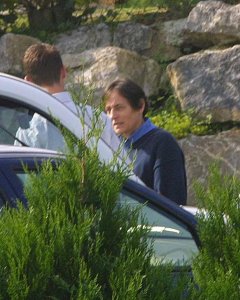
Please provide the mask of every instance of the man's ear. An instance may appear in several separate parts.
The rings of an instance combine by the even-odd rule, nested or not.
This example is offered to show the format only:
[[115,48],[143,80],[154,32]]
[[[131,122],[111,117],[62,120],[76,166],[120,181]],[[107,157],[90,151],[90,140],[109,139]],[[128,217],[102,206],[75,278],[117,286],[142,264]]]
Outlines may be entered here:
[[61,79],[64,80],[65,80],[67,73],[66,68],[64,65],[61,70]]
[[140,100],[141,104],[140,110],[143,114],[143,112],[145,108],[145,103],[144,99],[142,99]]
[[31,82],[33,82],[32,78],[30,76],[26,75],[24,78],[24,80]]

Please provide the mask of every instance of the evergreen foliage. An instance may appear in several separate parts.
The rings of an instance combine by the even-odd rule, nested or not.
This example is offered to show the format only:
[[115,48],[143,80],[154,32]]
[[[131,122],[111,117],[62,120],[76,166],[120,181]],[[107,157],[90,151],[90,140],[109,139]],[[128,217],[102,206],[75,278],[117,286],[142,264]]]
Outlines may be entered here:
[[152,109],[149,114],[149,116],[154,124],[159,127],[163,128],[170,132],[178,139],[184,138],[190,134],[200,135],[209,134],[217,131],[217,128],[213,128],[213,126],[211,123],[211,116],[210,116],[204,120],[200,120],[197,118],[195,116],[194,110],[185,111],[185,112],[181,111],[174,96],[170,96],[166,98],[162,97],[152,102],[155,107],[157,105],[162,107],[156,109]]
[[65,136],[68,142],[69,150],[65,158],[60,157],[54,165],[49,161],[42,164],[37,173],[29,174],[29,179],[25,191],[29,206],[27,210],[19,204],[17,209],[4,209],[0,219],[0,238],[1,242],[0,253],[0,299],[79,299],[83,300],[100,299],[173,299],[173,295],[179,295],[178,300],[183,295],[187,285],[188,280],[183,274],[176,282],[172,277],[172,266],[151,265],[152,251],[147,239],[147,227],[139,227],[140,210],[131,210],[127,207],[120,207],[117,203],[119,194],[123,181],[129,176],[129,170],[123,167],[114,160],[107,165],[99,161],[96,147],[89,150],[86,146],[86,139],[78,140],[69,134]]
[[206,210],[199,214],[199,232],[202,245],[202,249],[193,264],[193,271],[196,284],[198,288],[193,289],[193,299],[228,299],[237,300],[240,296],[239,284],[240,272],[240,263],[239,259],[240,255],[240,232],[239,228],[240,222],[240,215],[239,211],[240,205],[240,181],[236,176],[223,175],[220,171],[219,163],[216,163],[210,167],[210,172],[207,189],[200,184],[196,184],[196,192],[201,206]]

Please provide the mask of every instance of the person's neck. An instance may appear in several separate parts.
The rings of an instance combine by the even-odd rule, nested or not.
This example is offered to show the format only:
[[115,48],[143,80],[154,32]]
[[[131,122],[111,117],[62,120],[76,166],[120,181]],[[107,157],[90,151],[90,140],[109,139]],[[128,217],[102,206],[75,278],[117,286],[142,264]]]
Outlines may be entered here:
[[63,92],[65,91],[64,86],[56,84],[55,85],[49,86],[42,86],[42,88],[49,92],[51,94],[53,94]]
[[145,120],[144,118],[143,118],[139,120],[138,124],[136,124],[136,126],[132,131],[127,133],[128,134],[124,134],[122,135],[123,137],[123,138],[127,139],[131,137],[135,132],[136,134],[136,131],[138,131],[140,127],[144,124]]

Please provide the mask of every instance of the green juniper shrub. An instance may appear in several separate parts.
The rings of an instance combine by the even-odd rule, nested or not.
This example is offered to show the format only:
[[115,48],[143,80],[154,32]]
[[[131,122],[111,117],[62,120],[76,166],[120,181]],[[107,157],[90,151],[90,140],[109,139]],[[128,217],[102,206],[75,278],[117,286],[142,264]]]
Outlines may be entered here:
[[239,285],[240,271],[240,217],[239,209],[240,207],[240,180],[236,176],[228,175],[223,175],[220,169],[220,163],[216,163],[210,166],[210,173],[208,180],[207,188],[199,183],[195,184],[196,195],[199,202],[199,206],[204,208],[207,213],[200,213],[198,217],[200,239],[202,244],[202,248],[199,254],[193,264],[193,272],[197,288],[193,289],[193,299],[239,299],[240,295]]
[[107,164],[100,162],[96,147],[86,148],[86,142],[93,134],[87,133],[83,140],[78,140],[70,134],[65,132],[65,138],[68,144],[68,151],[64,157],[60,155],[54,166],[49,160],[42,164],[37,173],[29,173],[25,193],[30,205],[27,210],[19,203],[18,209],[3,209],[0,220],[0,238],[1,242],[0,253],[0,299],[79,299],[83,300],[100,299],[181,299],[188,285],[185,274],[176,282],[172,279],[172,265],[152,265],[152,249],[147,238],[148,226],[139,226],[139,220],[143,218],[140,213],[140,207],[135,210],[118,205],[119,192],[125,179],[129,176],[131,170],[117,162],[115,158]]

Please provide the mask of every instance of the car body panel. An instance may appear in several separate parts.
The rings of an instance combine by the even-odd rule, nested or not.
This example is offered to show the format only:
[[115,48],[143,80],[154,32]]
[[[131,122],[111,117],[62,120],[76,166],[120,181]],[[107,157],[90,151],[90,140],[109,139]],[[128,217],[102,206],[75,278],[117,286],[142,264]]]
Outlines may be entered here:
[[[38,86],[16,77],[4,73],[0,73],[0,110],[4,105],[11,107],[15,105],[31,110],[39,114],[51,122],[58,119],[62,125],[79,139],[85,138],[86,142],[86,145],[90,147],[96,147],[101,161],[108,163],[115,157],[117,163],[122,164],[129,163],[129,161],[126,153],[120,145],[120,142],[114,133],[108,134],[104,131],[101,138],[87,137],[87,133],[90,129],[92,125],[89,116],[84,116],[84,125],[82,119],[82,114],[88,114],[86,109],[81,109],[76,105],[75,109],[71,109],[67,106]],[[131,178],[137,182],[144,184],[136,175],[132,174]],[[0,127],[4,126],[0,116]],[[113,153],[118,152],[117,156]]]
[[[60,120],[61,124],[76,136],[80,139],[84,137],[83,133],[88,132],[90,125],[85,123],[84,126],[79,119],[79,114],[77,106],[75,112],[66,106],[57,99],[42,89],[35,85],[27,82],[26,81],[16,77],[2,73],[0,73],[0,96],[11,101],[33,109],[34,112],[37,112],[48,119],[54,118],[52,119]],[[113,156],[113,150],[111,146],[108,141],[105,141],[102,139],[87,142],[98,145],[99,153],[101,159],[108,162]]]
[[[158,194],[145,186],[137,176],[133,175],[131,177],[134,181],[127,181],[124,186],[121,195],[127,205],[134,205],[139,204],[143,205],[143,210],[149,217],[151,229],[151,234],[154,241],[156,252],[159,252],[158,257],[163,257],[165,252],[161,250],[165,247],[166,251],[172,249],[173,256],[168,252],[168,259],[175,257],[175,260],[180,260],[181,256],[187,257],[191,257],[189,250],[193,249],[193,252],[197,252],[199,241],[196,230],[196,222],[193,215],[184,210],[168,199]],[[85,137],[84,132],[88,131],[91,126],[91,124],[81,122],[77,105],[75,111],[66,106],[42,89],[21,79],[0,72],[0,109],[3,108],[2,115],[0,115],[0,128],[5,126],[6,118],[1,118],[4,113],[4,108],[14,111],[15,106],[21,109],[17,112],[32,111],[39,114],[50,121],[59,120],[63,126],[80,139]],[[24,196],[21,179],[17,178],[14,172],[22,167],[21,161],[27,164],[29,168],[34,168],[34,159],[39,165],[43,159],[50,158],[54,158],[59,154],[53,151],[49,151],[45,149],[31,149],[27,147],[14,147],[4,148],[3,145],[0,149],[0,162],[1,182],[6,182],[0,186],[2,186],[4,193],[9,193],[8,200],[1,200],[7,202],[11,206],[15,207],[17,198],[21,199],[24,205],[27,206],[27,201]],[[100,160],[108,163],[113,157],[116,150],[112,145],[110,140],[101,138],[87,140],[87,144],[91,147],[97,146]],[[122,164],[125,158],[124,153],[120,151],[116,163]],[[179,251],[175,251],[178,242],[180,242]],[[151,220],[154,214],[154,221]],[[165,240],[164,245],[161,244]],[[168,224],[168,219],[171,220]]]
[[[119,204],[133,209],[141,206],[141,217],[146,218],[146,225],[142,224],[142,218],[139,218],[139,226],[148,226],[150,230],[149,235],[149,242],[153,247],[155,255],[152,259],[153,264],[159,263],[159,261],[166,262],[171,261],[178,265],[185,265],[198,253],[199,241],[196,229],[196,221],[193,215],[189,213],[168,199],[132,180],[127,180],[124,184],[122,190],[119,195]],[[16,207],[18,198],[27,208],[27,200],[24,195],[23,188],[23,183],[26,179],[22,180],[22,174],[26,175],[24,167],[35,172],[44,160],[50,160],[54,163],[60,158],[64,159],[64,156],[56,152],[43,149],[9,146],[0,146],[0,203],[3,203],[3,207],[7,204],[11,207]]]

